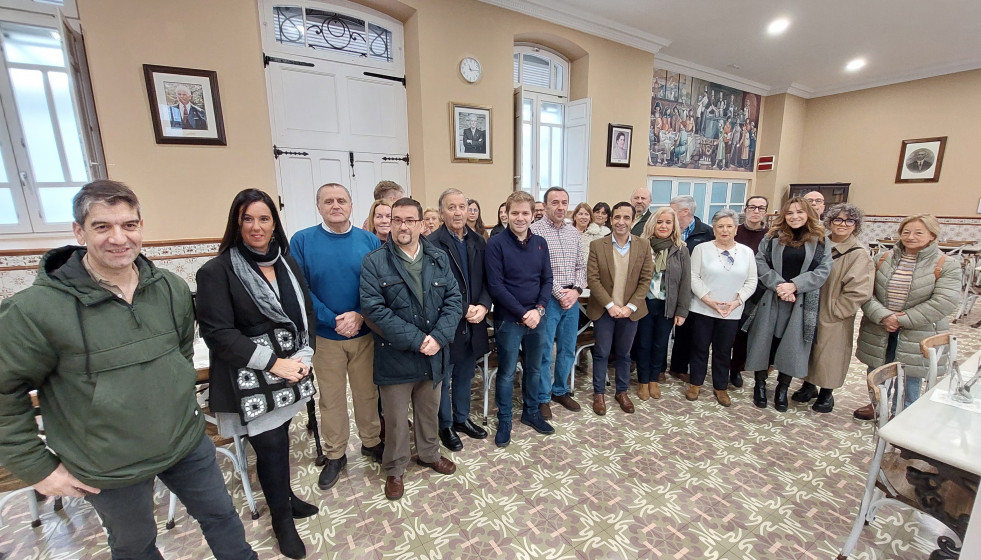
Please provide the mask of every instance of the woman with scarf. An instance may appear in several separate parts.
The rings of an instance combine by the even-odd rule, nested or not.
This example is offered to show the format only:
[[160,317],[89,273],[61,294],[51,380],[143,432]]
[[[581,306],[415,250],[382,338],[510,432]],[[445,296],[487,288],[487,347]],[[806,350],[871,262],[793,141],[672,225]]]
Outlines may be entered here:
[[673,325],[683,325],[688,315],[691,298],[691,277],[690,256],[681,234],[676,212],[671,207],[662,207],[657,209],[645,225],[642,237],[648,240],[651,246],[654,268],[654,272],[646,298],[648,314],[640,319],[634,345],[638,370],[638,399],[645,400],[652,398],[659,399],[661,394],[658,381],[661,373],[667,369],[667,354],[668,342]]
[[315,338],[309,323],[314,319],[312,303],[304,278],[296,262],[289,254],[288,241],[275,205],[267,193],[256,189],[245,189],[233,201],[218,255],[198,270],[196,306],[200,332],[210,351],[210,407],[217,417],[219,430],[222,436],[247,435],[256,455],[257,475],[269,508],[274,532],[282,554],[290,558],[305,558],[305,547],[296,530],[294,519],[312,516],[318,512],[317,506],[302,501],[293,492],[290,485],[289,428],[292,417],[303,409],[315,390],[310,368]]
[[817,329],[820,291],[832,268],[831,248],[826,246],[825,231],[816,213],[805,199],[795,196],[786,202],[760,245],[756,257],[759,283],[765,290],[758,290],[749,303],[758,302],[752,310],[748,304],[744,313],[750,313],[742,329],[748,333],[746,368],[755,372],[754,404],[761,409],[767,406],[766,381],[769,365],[780,371],[774,396],[774,409],[784,413],[788,407],[787,391],[792,378],[802,379],[808,375],[808,362]]

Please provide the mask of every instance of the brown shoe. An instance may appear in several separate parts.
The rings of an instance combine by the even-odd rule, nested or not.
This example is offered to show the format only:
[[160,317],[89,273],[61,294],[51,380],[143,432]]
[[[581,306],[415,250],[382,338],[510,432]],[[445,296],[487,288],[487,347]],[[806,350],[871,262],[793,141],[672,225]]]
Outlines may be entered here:
[[650,398],[649,387],[648,383],[639,383],[637,387],[637,394],[638,398],[642,401],[646,401]]
[[596,393],[593,397],[593,411],[598,415],[602,416],[606,414],[605,395]]
[[690,381],[690,377],[688,373],[680,373],[669,371],[670,375],[683,382],[687,383]]
[[440,455],[438,459],[431,463],[425,462],[420,459],[417,459],[417,463],[422,466],[430,468],[440,474],[447,475],[453,474],[456,470],[456,466],[454,462]]
[[553,395],[552,398],[553,401],[557,402],[570,411],[577,412],[581,410],[581,407],[577,401],[575,401],[570,392],[566,394],[558,396]]
[[553,418],[552,412],[548,403],[543,403],[539,405],[539,411],[541,415],[544,420],[549,420]]
[[627,393],[624,392],[615,394],[615,399],[619,404],[621,409],[626,413],[631,414],[635,412],[635,408],[632,402],[631,402]]
[[662,383],[666,382],[666,378],[667,378],[666,372],[661,372],[658,377],[658,378],[657,382]]
[[873,405],[871,403],[858,409],[853,412],[853,417],[860,420],[871,420],[875,418],[875,413]]
[[658,382],[649,382],[648,385],[648,390],[651,398],[656,399],[661,399],[661,391]]
[[720,405],[724,407],[729,407],[731,404],[731,400],[726,390],[714,390],[715,397]]
[[402,498],[404,491],[403,476],[388,476],[386,480],[385,487],[384,489],[386,498],[390,500],[398,500]]
[[697,401],[700,390],[700,386],[694,385],[689,384],[688,388],[685,393],[686,399],[690,401]]

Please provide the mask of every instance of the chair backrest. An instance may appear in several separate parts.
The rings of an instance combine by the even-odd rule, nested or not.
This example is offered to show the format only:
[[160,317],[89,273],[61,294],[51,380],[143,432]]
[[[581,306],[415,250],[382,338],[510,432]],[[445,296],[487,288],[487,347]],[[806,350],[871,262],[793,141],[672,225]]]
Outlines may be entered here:
[[934,335],[923,339],[919,344],[922,355],[929,360],[927,377],[925,381],[926,385],[923,390],[926,391],[933,387],[937,379],[941,360],[946,356],[947,371],[949,371],[953,364],[957,359],[957,337],[948,332]]
[[[889,419],[903,410],[905,398],[905,372],[901,362],[893,362],[877,368],[867,374],[867,382],[870,398],[876,413],[878,428],[884,426]],[[888,396],[891,389],[897,393],[895,400],[896,404],[894,411]]]

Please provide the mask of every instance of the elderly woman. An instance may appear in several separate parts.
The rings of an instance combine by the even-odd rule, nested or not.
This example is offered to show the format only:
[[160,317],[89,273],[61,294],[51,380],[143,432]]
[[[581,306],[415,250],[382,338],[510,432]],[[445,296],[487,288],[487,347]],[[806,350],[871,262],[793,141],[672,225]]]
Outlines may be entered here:
[[[858,338],[857,358],[871,369],[897,360],[904,364],[906,375],[905,405],[909,405],[920,396],[922,379],[927,373],[928,363],[919,350],[919,342],[924,338],[947,331],[949,327],[947,317],[955,311],[959,303],[961,282],[961,269],[957,260],[944,257],[936,242],[941,233],[938,219],[928,214],[916,214],[903,220],[898,227],[899,239],[894,248],[877,259],[873,295],[862,307],[863,315]],[[855,411],[854,416],[860,419],[872,419],[873,408],[869,405]]]
[[581,234],[583,258],[588,262],[589,248],[589,244],[593,241],[612,234],[609,228],[594,223],[592,211],[587,203],[584,202],[577,205],[572,215],[573,224]]
[[215,413],[222,436],[247,435],[256,455],[257,475],[270,511],[273,530],[283,555],[292,558],[304,558],[305,546],[295,528],[294,519],[317,514],[318,508],[297,498],[290,487],[289,425],[294,415],[305,407],[315,391],[310,369],[316,333],[310,324],[315,318],[311,298],[299,266],[289,254],[289,244],[274,202],[265,192],[249,188],[239,193],[233,201],[218,256],[203,265],[198,271],[196,306],[200,332],[210,351],[210,407]]
[[669,207],[659,207],[646,223],[642,236],[650,243],[653,260],[653,275],[646,298],[648,313],[638,321],[638,330],[634,346],[636,357],[638,376],[637,394],[639,399],[660,398],[661,394],[658,382],[661,373],[667,369],[667,356],[668,342],[673,326],[683,324],[688,316],[691,299],[691,271],[690,256],[685,244],[681,239],[681,232],[675,211]]
[[489,234],[482,220],[480,204],[474,199],[469,199],[467,209],[467,220],[466,225],[486,240],[489,238]]
[[717,211],[712,219],[714,241],[697,245],[691,255],[691,290],[693,295],[688,320],[691,331],[690,383],[684,397],[690,401],[696,400],[706,376],[710,345],[712,356],[712,381],[715,397],[720,405],[727,407],[732,403],[727,392],[732,346],[743,310],[743,303],[753,295],[757,284],[757,269],[753,249],[734,241],[738,220],[736,211],[725,209]]
[[423,217],[425,228],[422,235],[427,236],[438,229],[441,223],[440,218],[439,211],[433,208],[427,208],[424,212]]
[[371,206],[366,224],[366,230],[376,235],[383,244],[387,241],[391,230],[391,212],[392,214],[391,204],[385,200],[376,200]]
[[792,395],[791,399],[796,402],[806,403],[817,397],[812,409],[820,413],[830,413],[834,406],[833,390],[843,385],[853,351],[854,330],[855,318],[860,307],[871,298],[874,275],[874,267],[867,249],[856,237],[861,230],[863,215],[860,209],[850,204],[839,204],[830,208],[823,223],[830,234],[830,246],[833,263],[829,277],[821,289],[817,332],[810,356],[808,374],[799,390]]
[[754,404],[763,409],[767,405],[766,381],[769,365],[780,371],[774,396],[774,408],[782,413],[788,409],[787,391],[792,378],[805,378],[817,324],[820,290],[829,275],[832,265],[831,250],[826,246],[824,229],[811,205],[803,198],[793,197],[784,204],[769,231],[761,243],[756,256],[759,279],[765,290],[742,328],[748,332],[746,369],[755,371]]
[[612,231],[612,225],[610,221],[611,213],[610,206],[604,202],[598,202],[592,209],[594,223],[602,227],[605,227]]

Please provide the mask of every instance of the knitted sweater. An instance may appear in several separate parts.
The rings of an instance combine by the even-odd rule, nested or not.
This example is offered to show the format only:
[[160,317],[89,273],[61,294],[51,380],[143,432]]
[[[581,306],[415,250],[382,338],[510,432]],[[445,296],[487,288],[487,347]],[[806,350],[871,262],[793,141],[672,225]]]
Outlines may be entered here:
[[495,321],[507,321],[520,322],[525,313],[539,305],[544,307],[548,302],[551,292],[553,280],[548,245],[542,237],[529,233],[525,243],[520,242],[511,230],[508,229],[488,240],[485,252],[485,266],[488,285],[494,305]]

